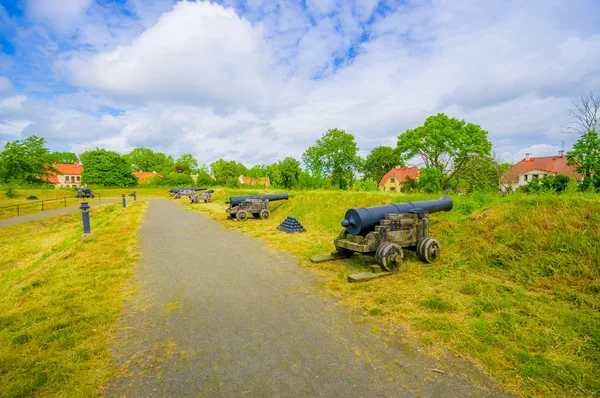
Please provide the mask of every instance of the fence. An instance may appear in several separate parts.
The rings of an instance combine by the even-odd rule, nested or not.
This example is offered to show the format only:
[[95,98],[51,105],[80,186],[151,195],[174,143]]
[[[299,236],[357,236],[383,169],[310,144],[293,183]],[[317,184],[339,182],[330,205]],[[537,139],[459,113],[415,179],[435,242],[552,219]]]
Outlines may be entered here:
[[[0,207],[0,213],[5,209],[16,208],[16,215],[19,216],[24,213],[21,210],[21,208],[29,206],[41,206],[41,211],[45,211],[45,207],[44,203],[52,202],[63,201],[65,209],[67,206],[67,200],[72,199],[80,199],[83,201],[91,201],[91,198],[85,198],[75,196],[71,197],[66,197],[53,199],[41,200],[36,200],[28,203],[24,203]],[[97,199],[99,203],[101,201],[100,194],[96,194],[94,199]],[[48,207],[48,205],[45,206]]]

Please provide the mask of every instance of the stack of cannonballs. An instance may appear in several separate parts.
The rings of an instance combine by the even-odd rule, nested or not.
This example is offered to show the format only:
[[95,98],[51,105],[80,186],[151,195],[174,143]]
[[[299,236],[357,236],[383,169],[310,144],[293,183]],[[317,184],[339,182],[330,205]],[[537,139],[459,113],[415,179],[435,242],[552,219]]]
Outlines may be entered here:
[[300,232],[306,232],[306,230],[302,225],[295,217],[289,216],[276,228],[279,230],[287,233]]

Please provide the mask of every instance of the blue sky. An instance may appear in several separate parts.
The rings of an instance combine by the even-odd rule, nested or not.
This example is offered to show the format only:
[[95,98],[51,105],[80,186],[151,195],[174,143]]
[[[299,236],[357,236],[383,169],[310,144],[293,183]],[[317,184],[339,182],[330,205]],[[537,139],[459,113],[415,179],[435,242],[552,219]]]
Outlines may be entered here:
[[497,1],[289,0],[225,0],[214,3],[164,0],[0,0],[0,144],[34,134],[45,137],[52,150],[82,151],[99,146],[125,153],[139,145],[172,154],[192,153],[203,164],[221,158],[236,159],[249,165],[274,162],[287,156],[297,157],[329,128],[340,128],[354,134],[363,155],[379,144],[394,146],[399,133],[422,124],[427,116],[440,112],[481,125],[488,132],[496,154],[505,161],[516,162],[528,151],[537,156],[556,154],[564,140],[567,150],[578,137],[560,132],[569,124],[567,109],[583,92],[600,91],[600,3],[596,1]]

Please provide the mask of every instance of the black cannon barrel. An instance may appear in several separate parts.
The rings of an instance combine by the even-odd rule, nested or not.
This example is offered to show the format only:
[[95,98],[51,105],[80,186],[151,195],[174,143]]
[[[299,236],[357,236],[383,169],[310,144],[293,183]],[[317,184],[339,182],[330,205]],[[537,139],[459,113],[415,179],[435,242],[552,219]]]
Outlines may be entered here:
[[350,208],[346,213],[342,224],[351,235],[363,235],[373,230],[380,220],[384,219],[385,214],[396,213],[396,214],[409,213],[418,210],[422,210],[429,213],[434,213],[442,211],[448,211],[452,209],[453,203],[449,197],[444,196],[437,200],[433,200],[414,202],[408,202],[365,208]]
[[214,193],[214,189],[210,189],[205,192],[205,193],[209,194]]
[[288,200],[288,194],[287,193],[283,194],[260,195],[252,196],[231,196],[228,202],[231,206],[236,206],[245,200],[250,199],[257,199],[273,201],[284,200]]

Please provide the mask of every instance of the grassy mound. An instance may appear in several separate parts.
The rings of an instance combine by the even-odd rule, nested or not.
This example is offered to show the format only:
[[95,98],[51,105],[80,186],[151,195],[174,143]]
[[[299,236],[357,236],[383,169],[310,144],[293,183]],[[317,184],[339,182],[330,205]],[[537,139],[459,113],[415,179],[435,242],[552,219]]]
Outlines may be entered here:
[[[437,198],[441,195],[398,195],[378,193],[329,192],[290,192],[290,200],[271,203],[272,219],[237,222],[226,219],[224,202],[230,195],[263,194],[265,191],[217,190],[213,196],[215,203],[190,205],[194,210],[206,212],[225,225],[266,241],[274,248],[287,251],[299,257],[302,264],[325,276],[329,289],[345,304],[359,308],[381,325],[389,323],[402,325],[433,351],[447,348],[458,354],[471,356],[501,381],[506,388],[525,395],[586,396],[600,394],[600,236],[600,197],[592,195],[532,196],[516,195],[506,196],[478,194],[452,197],[455,204],[453,211],[431,215],[431,236],[441,241],[443,254],[435,265],[424,265],[408,252],[400,271],[393,276],[361,284],[348,284],[345,277],[373,261],[369,256],[355,256],[342,262],[312,264],[307,260],[312,255],[329,253],[333,250],[332,240],[341,230],[340,222],[348,208]],[[275,230],[276,226],[288,215],[294,216],[308,229],[305,234],[286,234]]]
[[137,257],[137,231],[147,205],[141,201],[124,210],[115,204],[90,209],[93,237],[82,241],[81,216],[79,212],[0,228],[0,396],[95,396],[112,373],[108,348],[111,336],[110,330],[116,323],[120,314],[122,301],[131,289],[123,283],[131,277]]

